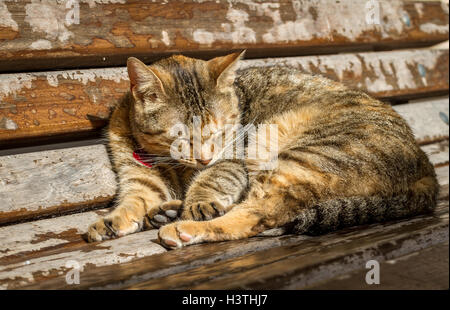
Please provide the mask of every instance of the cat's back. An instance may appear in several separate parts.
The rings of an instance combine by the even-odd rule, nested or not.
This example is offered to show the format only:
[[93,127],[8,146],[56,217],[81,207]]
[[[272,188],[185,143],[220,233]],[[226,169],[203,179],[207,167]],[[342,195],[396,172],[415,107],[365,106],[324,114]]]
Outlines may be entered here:
[[235,87],[243,112],[244,122],[261,122],[275,115],[303,106],[311,104],[318,98],[323,98],[328,97],[333,92],[347,90],[344,85],[318,75],[303,74],[300,70],[294,68],[277,66],[270,67],[251,67],[239,70],[236,77],[235,83]]

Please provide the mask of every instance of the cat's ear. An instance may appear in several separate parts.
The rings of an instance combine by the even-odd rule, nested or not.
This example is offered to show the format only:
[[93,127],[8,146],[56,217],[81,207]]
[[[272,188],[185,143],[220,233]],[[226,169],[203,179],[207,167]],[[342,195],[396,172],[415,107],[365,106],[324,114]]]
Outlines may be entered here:
[[164,91],[163,84],[161,80],[158,76],[158,72],[154,69],[148,67],[142,62],[136,58],[130,57],[127,61],[127,67],[130,83],[130,89],[133,93],[142,89],[151,87],[156,90]]
[[225,56],[213,58],[207,62],[208,67],[209,71],[213,78],[216,82],[216,85],[220,85],[229,84],[233,83],[237,66],[238,60],[243,58],[245,53],[245,49],[244,51],[240,52],[233,53]]

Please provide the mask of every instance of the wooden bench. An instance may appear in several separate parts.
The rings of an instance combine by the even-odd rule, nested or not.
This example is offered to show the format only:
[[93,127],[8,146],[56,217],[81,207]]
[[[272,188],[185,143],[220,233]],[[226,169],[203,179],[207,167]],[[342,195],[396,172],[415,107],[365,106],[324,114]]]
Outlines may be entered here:
[[[365,3],[347,0],[318,2],[275,0],[269,1],[147,1],[80,1],[79,23],[67,24],[66,17],[69,12],[64,2],[57,4],[7,0],[0,3],[0,289],[33,288],[197,288],[371,288],[364,281],[365,262],[374,258],[382,263],[382,271],[408,255],[417,254],[422,262],[437,256],[448,259],[449,117],[448,95],[449,83],[449,46],[433,48],[437,43],[448,40],[448,4],[438,1],[381,1],[380,24],[367,24],[364,17]],[[298,68],[306,72],[323,75],[391,103],[413,128],[416,138],[435,166],[441,186],[438,208],[434,214],[393,222],[351,228],[316,237],[291,235],[277,236],[277,230],[246,240],[198,245],[168,252],[156,242],[157,230],[151,230],[100,243],[88,244],[80,236],[97,217],[107,212],[117,188],[116,180],[101,135],[101,129],[106,123],[110,107],[129,89],[125,65],[127,57],[136,56],[148,63],[173,53],[181,53],[206,59],[233,50],[246,48],[248,52],[240,67],[281,65]],[[448,263],[422,282],[400,275],[378,288],[448,288]],[[73,267],[72,260],[81,267],[80,284],[71,285],[66,282],[66,275]]]

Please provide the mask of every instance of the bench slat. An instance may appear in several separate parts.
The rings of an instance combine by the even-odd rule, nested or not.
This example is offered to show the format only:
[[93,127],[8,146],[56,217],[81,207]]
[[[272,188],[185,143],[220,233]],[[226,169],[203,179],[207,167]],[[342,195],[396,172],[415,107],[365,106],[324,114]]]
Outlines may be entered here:
[[[94,145],[4,156],[0,156],[0,209],[0,224],[9,223],[52,215],[61,214],[95,207],[97,208],[105,205],[112,200],[116,189],[116,180],[104,145]],[[448,138],[448,127],[439,116],[439,112],[444,111],[448,114],[448,106],[446,100],[439,100],[397,106],[403,115],[408,116],[408,122],[413,125],[413,130],[419,142],[443,138]],[[448,162],[448,142],[443,141],[439,145],[422,147],[428,153],[433,164],[438,166]],[[427,126],[414,126],[422,119],[428,119]]]
[[74,268],[69,264],[75,260],[81,270],[89,266],[103,266],[123,263],[137,258],[165,252],[164,248],[151,240],[157,239],[157,230],[151,230],[117,239],[105,241],[100,244],[89,244],[82,239],[81,234],[85,233],[88,227],[98,216],[101,211],[77,214],[0,228],[0,235],[2,235],[0,258],[0,289],[15,288],[32,283],[54,277],[65,277],[68,268]]
[[106,205],[112,198],[116,190],[116,182],[106,150],[103,145],[86,146],[0,157],[0,216],[0,224],[41,216],[61,214],[76,210],[81,210],[96,206]]
[[[126,68],[108,68],[106,69],[94,69],[12,74],[0,74],[0,144],[7,145],[20,139],[42,136],[49,137],[60,134],[87,132],[103,126],[106,122],[100,120],[107,118],[110,106],[119,100],[129,88]],[[377,97],[387,99],[413,97],[447,92],[449,87],[449,54],[448,50],[429,50],[425,49],[387,52],[280,58],[246,60],[241,63],[241,68],[279,65],[294,67],[309,73],[324,75],[332,79],[342,82],[352,88],[362,89]],[[98,117],[100,121],[89,121],[87,114]]]
[[448,290],[449,284],[449,270],[448,266],[449,252],[449,245],[444,243],[434,246],[400,257],[380,263],[380,270],[382,273],[382,279],[378,285],[366,285],[365,277],[368,271],[365,266],[361,266],[361,269],[317,284],[306,288],[316,290],[419,290]]
[[436,166],[441,166],[448,165],[449,163],[449,140],[443,140],[443,141],[436,143],[426,145],[422,146],[422,150],[427,154],[430,159],[431,162]]
[[4,0],[0,5],[1,20],[0,25],[0,72],[50,69],[55,68],[106,66],[123,65],[127,56],[140,56],[148,62],[167,53],[180,52],[205,56],[209,56],[232,49],[248,49],[248,56],[259,57],[327,52],[330,48],[335,52],[352,49],[376,49],[393,47],[430,45],[448,39],[448,6],[441,5],[440,1],[380,1],[379,20],[373,22],[366,17],[375,10],[366,9],[366,2],[348,0],[315,2],[276,0],[270,2],[241,0],[237,1],[198,1],[192,0],[176,1],[156,0],[151,2],[144,0],[75,1],[79,6],[79,15],[75,5],[62,1],[46,1]]
[[416,138],[419,142],[423,144],[441,140],[449,137],[449,125],[448,121],[449,117],[449,100],[448,96],[443,98],[428,100],[423,100],[400,105],[395,105],[394,108],[408,123],[411,127]]
[[[31,285],[31,288],[85,288],[92,287],[115,288],[132,285],[151,279],[156,279],[168,288],[175,285],[182,287],[189,283],[190,276],[177,284],[169,279],[179,278],[178,273],[203,274],[189,271],[195,268],[212,268],[217,272],[226,273],[227,268],[221,270],[207,265],[216,266],[220,264],[229,265],[225,260],[246,260],[245,255],[282,247],[299,249],[303,255],[309,255],[322,245],[336,255],[336,247],[345,246],[349,241],[356,242],[359,248],[366,247],[369,242],[377,241],[376,249],[383,249],[383,245],[391,243],[393,235],[399,241],[406,236],[418,243],[403,249],[385,247],[390,253],[383,253],[387,257],[405,255],[404,251],[412,251],[431,242],[419,239],[416,235],[438,234],[448,223],[448,200],[441,203],[435,214],[392,223],[373,225],[363,229],[352,228],[317,238],[306,236],[286,236],[271,238],[258,237],[231,242],[215,243],[189,247],[180,251],[165,252],[163,248],[154,242],[157,235],[157,230],[146,231],[121,238],[100,243],[86,244],[80,234],[84,233],[89,225],[99,216],[106,213],[106,209],[13,225],[0,228],[0,233],[3,237],[0,244],[0,288],[19,288]],[[68,261],[77,261],[82,269],[79,286],[69,286],[65,283],[66,265]],[[446,192],[442,193],[441,197],[448,196],[448,166],[437,169],[443,187],[447,186]],[[286,248],[282,251],[271,251],[270,260],[274,258],[273,253],[280,253],[283,257],[286,253]],[[352,252],[347,249],[339,253],[348,254]],[[442,236],[438,235],[434,242],[440,241]],[[325,261],[321,257],[318,262]]]
[[360,227],[312,239],[310,243],[306,240],[297,245],[278,247],[217,263],[200,267],[184,272],[165,277],[163,282],[159,279],[153,279],[136,284],[123,287],[129,289],[298,289],[326,279],[332,275],[341,275],[364,266],[367,261],[374,259],[380,262],[415,252],[433,245],[445,243],[448,239],[448,201],[443,201],[440,206],[443,212],[436,216],[421,217],[414,220],[375,225],[368,229]]

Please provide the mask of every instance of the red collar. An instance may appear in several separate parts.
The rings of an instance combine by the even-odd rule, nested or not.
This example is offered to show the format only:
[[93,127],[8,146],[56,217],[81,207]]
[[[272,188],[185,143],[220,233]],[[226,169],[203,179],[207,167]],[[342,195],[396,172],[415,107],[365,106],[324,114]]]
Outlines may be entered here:
[[136,161],[145,166],[149,168],[150,168],[153,166],[149,156],[145,151],[143,148],[133,151],[133,156]]

